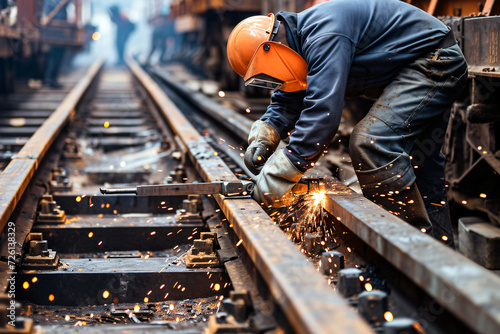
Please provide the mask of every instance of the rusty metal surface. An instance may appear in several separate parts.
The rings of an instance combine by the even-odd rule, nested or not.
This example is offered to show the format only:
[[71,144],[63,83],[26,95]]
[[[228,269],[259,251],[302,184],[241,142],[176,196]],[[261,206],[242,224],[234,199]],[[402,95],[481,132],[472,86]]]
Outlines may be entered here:
[[31,178],[38,167],[41,160],[67,121],[74,112],[75,107],[78,102],[87,89],[101,67],[104,60],[100,59],[94,63],[83,77],[71,91],[61,104],[57,107],[49,118],[42,124],[5,169],[0,176],[0,229],[4,227],[27,186]]
[[32,232],[42,232],[50,247],[61,253],[91,253],[108,251],[129,251],[133,250],[144,251],[159,251],[172,248],[182,244],[189,244],[199,237],[199,233],[207,230],[202,222],[196,223],[181,223],[176,221],[173,216],[136,218],[132,217],[111,217],[107,218],[70,216],[66,224],[56,225],[50,225],[34,224]]
[[479,66],[484,74],[489,73],[482,70],[483,68],[497,67],[496,71],[491,71],[490,74],[494,75],[500,65],[500,59],[499,55],[500,51],[500,46],[498,43],[500,31],[500,17],[496,16],[488,17],[467,18],[463,20],[462,35],[463,33],[463,41],[462,50],[469,66]]
[[379,207],[375,204],[341,184],[335,184],[336,193],[326,195],[324,205],[325,209],[333,215],[361,239],[436,300],[453,314],[479,333],[500,333],[500,278],[458,253],[428,236]]
[[[299,333],[331,333],[333,327],[337,333],[373,333],[370,328],[348,305],[345,301],[328,286],[323,278],[287,238],[280,229],[253,199],[228,199],[219,195],[214,196],[258,269],[266,281],[274,298],[278,301],[292,327]],[[128,60],[128,64],[139,81],[143,84],[169,121],[174,131],[181,139],[198,171],[207,182],[224,180],[231,181],[237,180],[222,160],[217,156],[212,148],[191,125],[183,114],[167,97],[153,79],[144,72],[134,60]]]
[[0,175],[0,227],[2,230],[15,208],[34,173],[37,168],[37,164],[35,160],[29,159],[13,159]]
[[[150,302],[206,297],[227,294],[230,287],[226,273],[221,269],[214,268],[208,269],[190,269],[176,264],[177,257],[170,258],[119,258],[97,259],[63,259],[63,267],[56,270],[20,270],[16,278],[16,299],[22,301],[29,301],[39,305],[93,305],[114,303],[132,303],[146,299]],[[219,288],[216,292],[214,283],[219,283]],[[54,296],[53,300],[48,299],[50,295]]]

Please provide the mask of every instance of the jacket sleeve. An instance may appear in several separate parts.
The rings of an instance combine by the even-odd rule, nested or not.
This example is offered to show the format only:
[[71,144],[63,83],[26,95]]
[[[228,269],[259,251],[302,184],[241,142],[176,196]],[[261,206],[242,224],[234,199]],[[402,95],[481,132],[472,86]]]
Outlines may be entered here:
[[337,131],[341,117],[345,91],[352,61],[355,53],[355,44],[347,37],[335,34],[324,34],[307,43],[303,48],[304,58],[308,64],[307,89],[302,105],[303,109],[300,113],[295,125],[295,131],[291,134],[289,144],[286,151],[288,157],[295,166],[302,171],[312,167],[311,163],[316,162],[330,143]]
[[305,96],[305,91],[302,91],[290,93],[278,90],[271,96],[271,103],[268,107],[266,113],[261,118],[261,120],[267,123],[276,129],[282,139],[286,138],[290,135],[288,133],[294,129],[296,121],[299,119],[300,114],[304,107],[303,101]]

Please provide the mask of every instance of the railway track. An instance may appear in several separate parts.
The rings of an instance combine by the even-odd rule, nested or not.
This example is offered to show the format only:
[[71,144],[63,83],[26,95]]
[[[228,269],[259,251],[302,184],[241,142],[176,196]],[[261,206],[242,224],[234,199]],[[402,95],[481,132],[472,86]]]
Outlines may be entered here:
[[[10,331],[29,329],[36,323],[45,333],[81,331],[100,333],[130,331],[148,333],[171,331],[184,333],[221,332],[371,333],[375,331],[388,333],[417,332],[419,326],[431,333],[497,333],[500,329],[500,279],[454,251],[414,229],[333,179],[328,184],[333,190],[316,201],[315,216],[321,217],[321,229],[303,231],[303,214],[311,205],[274,211],[265,210],[249,196],[228,197],[221,194],[177,196],[100,195],[99,187],[128,187],[143,184],[210,182],[240,182],[246,171],[241,158],[251,121],[202,96],[188,91],[159,69],[148,72],[129,59],[130,71],[103,68],[103,61],[96,62],[55,109],[31,137],[18,135],[18,149],[14,154],[12,145],[2,151],[4,164],[0,180],[0,223],[4,230],[2,237],[2,279],[5,310],[10,304],[9,292],[24,305],[16,310],[17,329],[5,326]],[[2,112],[2,124],[8,124],[13,115]]]

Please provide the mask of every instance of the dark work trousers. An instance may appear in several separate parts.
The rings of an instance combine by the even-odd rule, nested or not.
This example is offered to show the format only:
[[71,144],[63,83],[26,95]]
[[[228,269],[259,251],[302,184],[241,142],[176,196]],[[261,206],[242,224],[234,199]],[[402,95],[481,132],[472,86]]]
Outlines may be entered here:
[[46,65],[44,80],[46,84],[53,85],[58,85],[58,77],[63,60],[65,51],[65,47],[55,46],[51,46],[50,52],[49,52]]
[[367,114],[354,128],[350,142],[350,154],[364,195],[371,199],[389,194],[394,197],[399,193],[416,184],[425,204],[425,208],[432,224],[432,234],[438,239],[447,240],[452,237],[444,176],[444,157],[441,152],[449,116],[450,107],[467,83],[467,65],[459,47],[455,45],[450,47],[436,50],[416,60],[401,70],[394,80],[389,84]]

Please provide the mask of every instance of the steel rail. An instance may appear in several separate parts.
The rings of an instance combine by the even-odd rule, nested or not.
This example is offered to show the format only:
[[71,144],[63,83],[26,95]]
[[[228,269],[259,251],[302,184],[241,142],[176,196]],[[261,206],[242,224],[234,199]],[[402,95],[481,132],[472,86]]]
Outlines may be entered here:
[[[363,241],[431,296],[437,302],[462,321],[479,333],[492,334],[500,333],[500,277],[491,272],[408,224],[379,207],[361,195],[354,192],[339,182],[334,188],[340,192],[326,195],[324,206],[327,211],[333,215]],[[436,307],[430,304],[429,308]]]
[[[230,199],[216,194],[215,198],[222,209],[252,260],[266,282],[274,299],[278,302],[293,329],[301,333],[373,333],[372,329],[351,309],[345,300],[326,284],[325,280],[296,248],[280,229],[253,199]],[[238,180],[212,148],[194,128],[182,113],[169,99],[158,85],[134,60],[128,59],[127,63],[136,77],[149,93],[159,107],[175,133],[180,139],[197,170],[205,181],[233,181]]]
[[18,153],[12,159],[5,169],[0,175],[0,229],[3,229],[24,192],[44,156],[65,125],[74,115],[76,106],[98,73],[104,62],[104,59],[99,59],[93,63],[85,74],[81,79],[73,88],[51,115],[38,129]]

